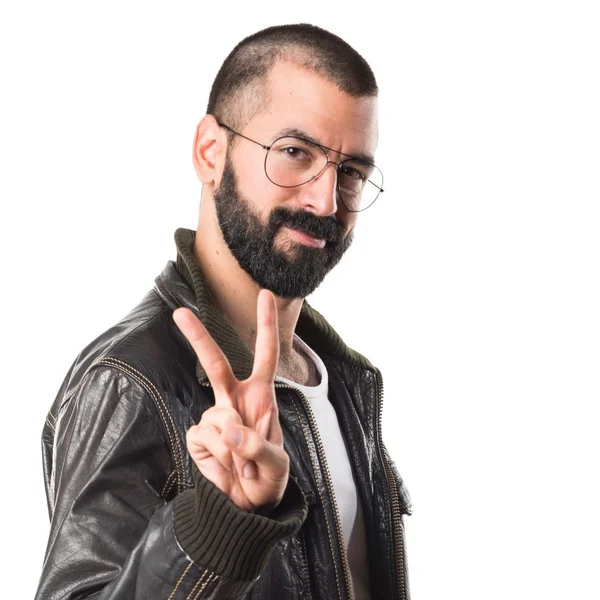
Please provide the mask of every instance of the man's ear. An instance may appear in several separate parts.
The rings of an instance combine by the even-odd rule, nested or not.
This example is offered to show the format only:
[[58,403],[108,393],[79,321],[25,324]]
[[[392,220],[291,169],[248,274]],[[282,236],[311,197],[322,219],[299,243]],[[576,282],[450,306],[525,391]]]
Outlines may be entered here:
[[225,132],[217,123],[216,119],[213,115],[207,114],[199,122],[196,129],[193,146],[193,162],[196,173],[200,181],[204,184],[217,184],[220,180],[224,165],[226,152],[227,137]]

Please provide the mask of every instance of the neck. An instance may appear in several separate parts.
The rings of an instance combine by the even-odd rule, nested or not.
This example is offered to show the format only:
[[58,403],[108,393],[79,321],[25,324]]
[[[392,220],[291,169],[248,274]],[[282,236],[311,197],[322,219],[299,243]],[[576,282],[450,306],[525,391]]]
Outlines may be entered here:
[[[208,199],[201,204],[198,232],[194,241],[193,254],[205,277],[206,284],[216,304],[225,314],[249,349],[254,353],[257,327],[257,300],[260,287],[239,265],[226,244],[218,225],[213,203]],[[293,344],[293,338],[304,299],[291,299],[275,296],[277,308],[280,350],[280,364],[292,363],[298,356]]]

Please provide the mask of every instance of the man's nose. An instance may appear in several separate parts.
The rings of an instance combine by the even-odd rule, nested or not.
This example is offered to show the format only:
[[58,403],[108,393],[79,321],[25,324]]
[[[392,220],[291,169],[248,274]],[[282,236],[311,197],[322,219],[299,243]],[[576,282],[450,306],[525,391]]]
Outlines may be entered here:
[[301,200],[304,209],[309,210],[315,214],[321,216],[328,216],[336,213],[338,208],[337,174],[337,163],[330,161],[320,173],[314,178],[301,187],[302,191]]

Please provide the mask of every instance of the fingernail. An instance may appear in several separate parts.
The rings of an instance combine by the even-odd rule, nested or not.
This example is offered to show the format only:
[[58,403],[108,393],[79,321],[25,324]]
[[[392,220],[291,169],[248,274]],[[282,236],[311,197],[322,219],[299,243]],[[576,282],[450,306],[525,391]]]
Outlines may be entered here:
[[232,428],[227,428],[224,433],[224,437],[226,442],[230,445],[236,447],[240,445],[242,441],[242,431],[238,429]]

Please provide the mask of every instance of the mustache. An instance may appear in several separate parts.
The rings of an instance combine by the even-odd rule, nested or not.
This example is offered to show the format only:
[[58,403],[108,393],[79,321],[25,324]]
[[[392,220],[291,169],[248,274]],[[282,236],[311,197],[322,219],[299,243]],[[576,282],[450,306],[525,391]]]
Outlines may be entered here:
[[302,210],[298,211],[292,211],[284,207],[278,207],[271,212],[268,225],[272,235],[282,226],[287,226],[294,229],[316,238],[323,239],[330,244],[336,244],[341,242],[344,236],[344,228],[342,224],[333,217],[318,217],[307,211]]

